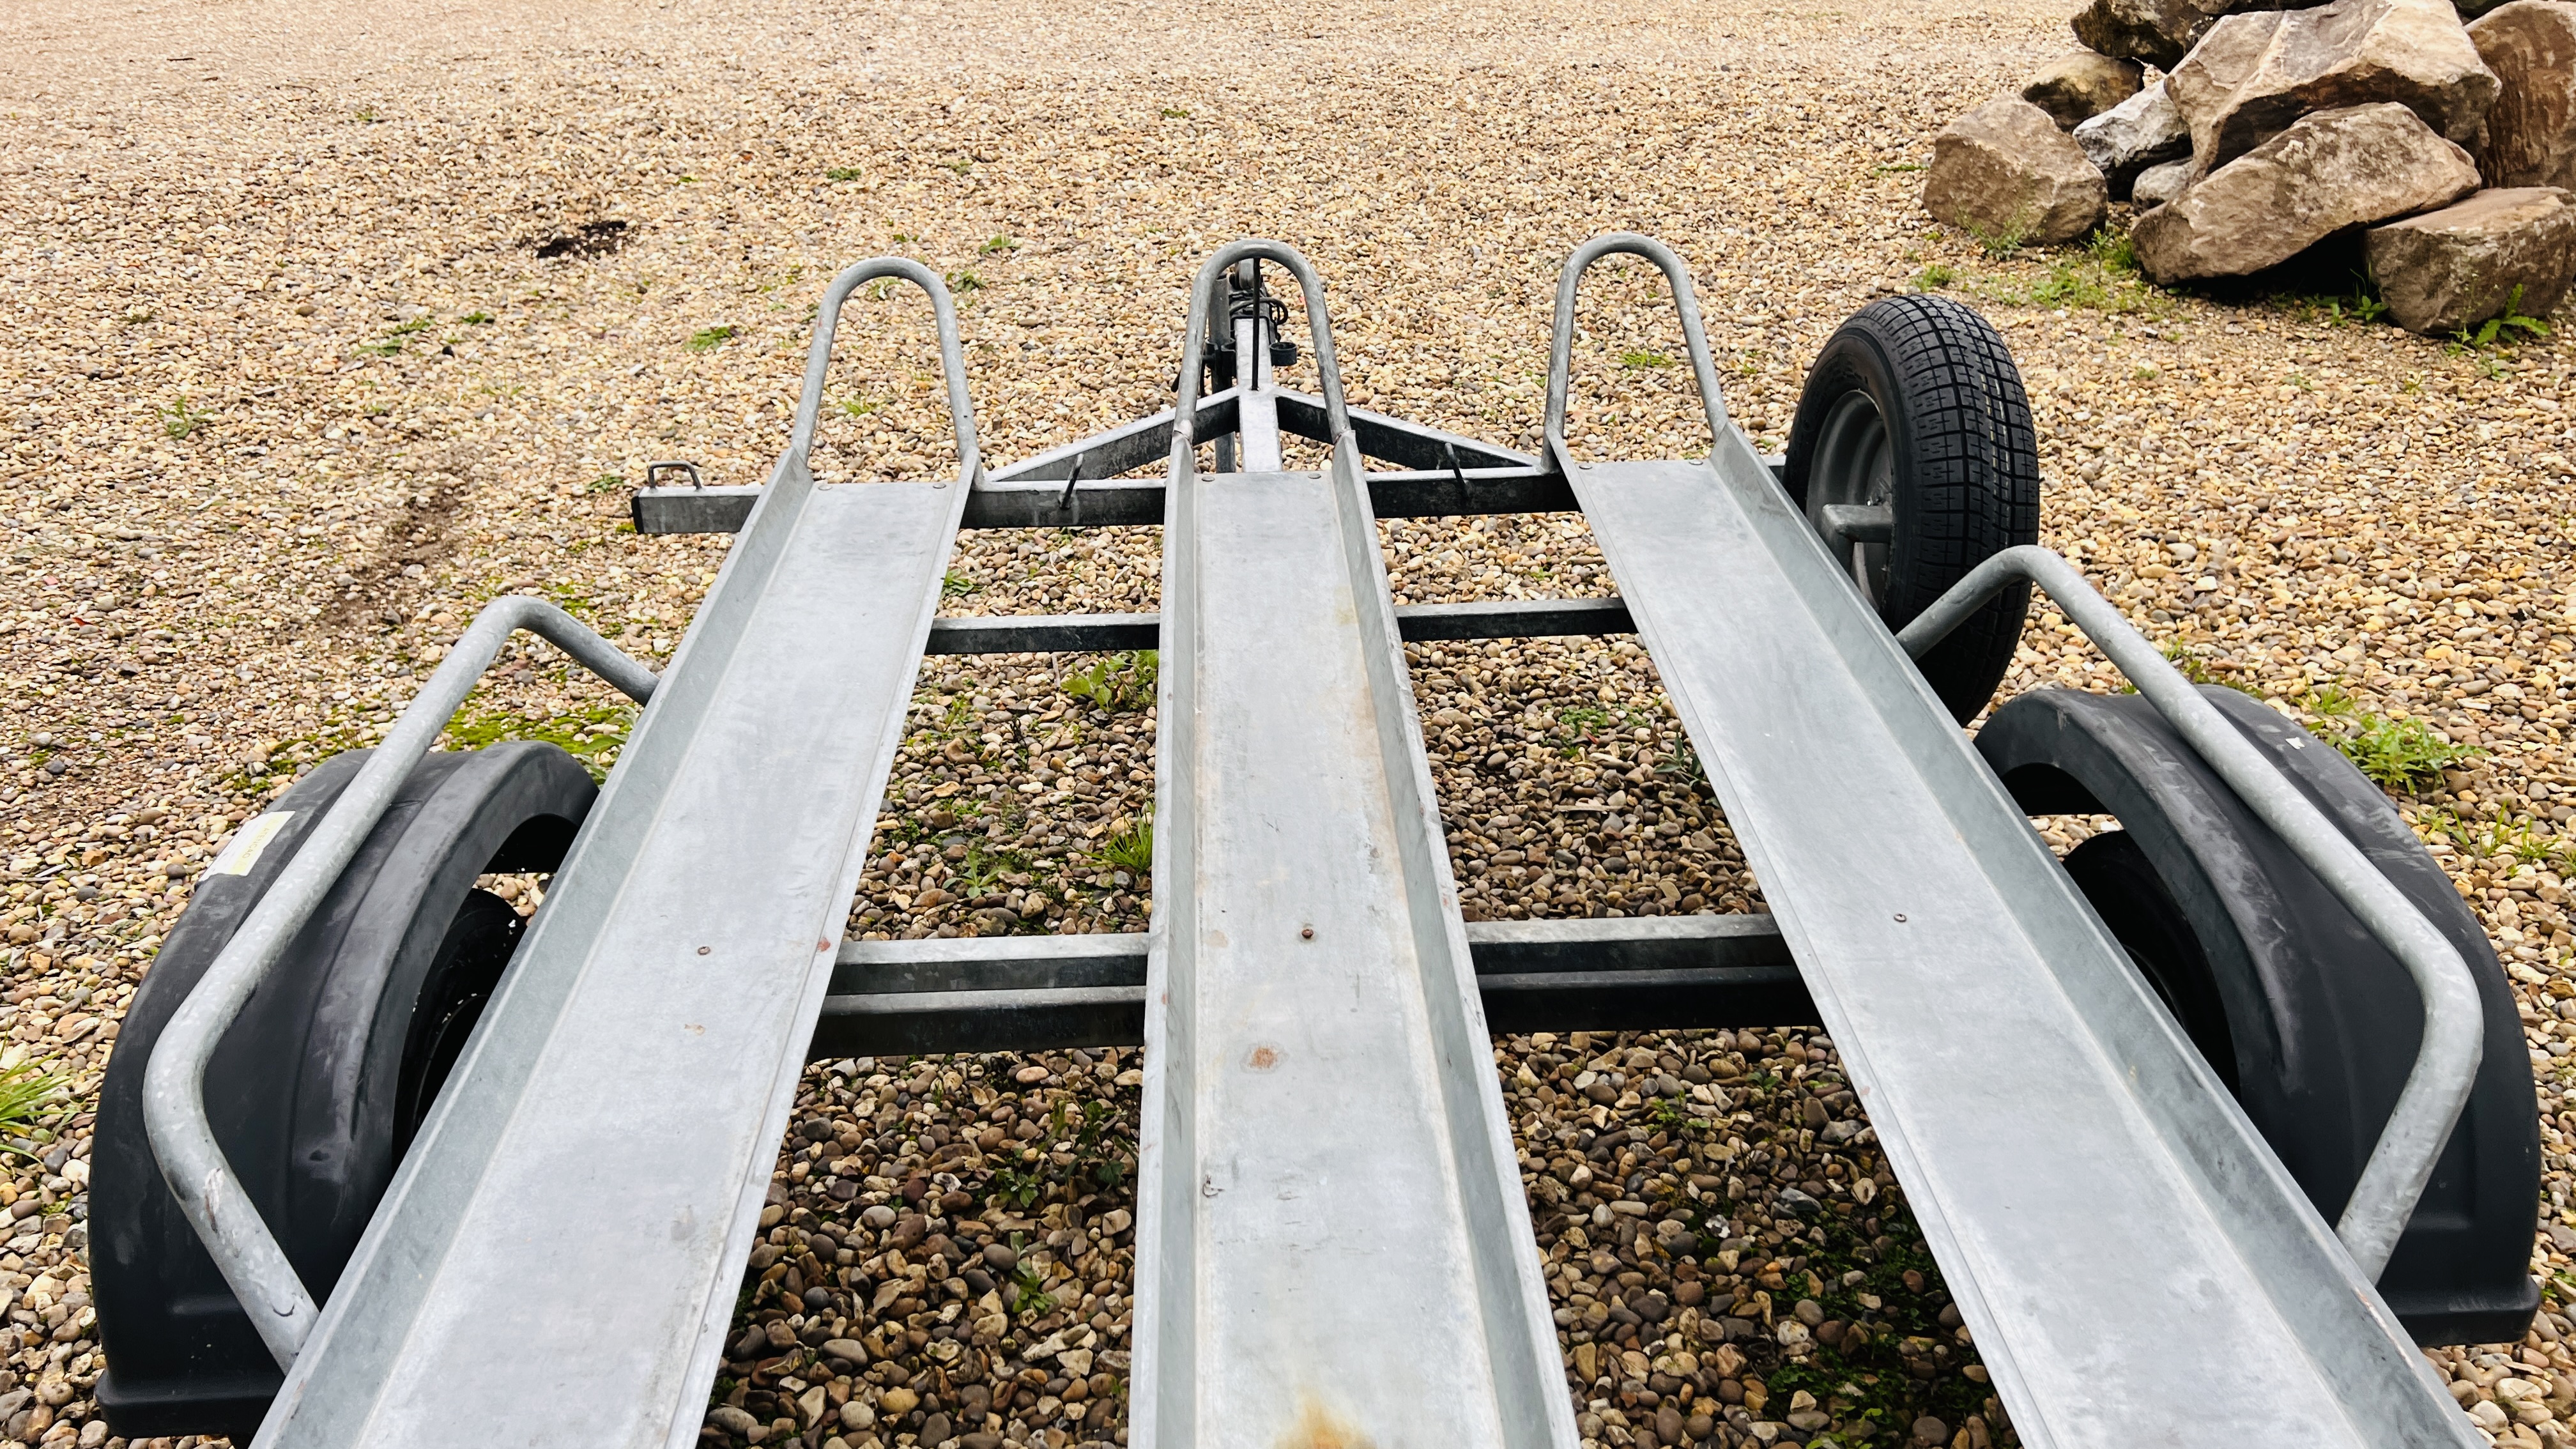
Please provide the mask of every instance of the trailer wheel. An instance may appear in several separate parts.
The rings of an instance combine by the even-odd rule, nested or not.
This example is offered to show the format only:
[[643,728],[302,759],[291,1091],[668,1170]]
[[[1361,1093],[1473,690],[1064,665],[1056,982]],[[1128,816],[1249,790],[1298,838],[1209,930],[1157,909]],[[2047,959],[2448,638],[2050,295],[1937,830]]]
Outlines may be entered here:
[[[219,1046],[205,1077],[210,1117],[230,1163],[317,1301],[326,1300],[394,1171],[502,976],[521,933],[517,909],[475,884],[482,874],[546,872],[558,867],[597,790],[581,764],[553,745],[503,744],[477,751],[428,755]],[[113,1366],[96,1391],[113,1429],[121,1437],[254,1433],[281,1380],[276,1364],[164,1185],[141,1118],[143,1068],[171,1015],[358,771],[366,751],[325,760],[269,810],[284,820],[257,853],[206,874],[131,1005],[107,1070],[97,1117],[90,1231],[97,1313]]]
[[[2340,1213],[2412,1067],[2421,1033],[2420,998],[2405,968],[2141,698],[2050,689],[2024,694],[1997,710],[1977,734],[1978,748],[2023,809],[2033,814],[2114,814],[2124,828],[2089,839],[2065,858],[2066,870],[2320,1213],[2331,1223]],[[2207,686],[2202,691],[2453,943],[2477,975],[2487,1042],[2468,1105],[2378,1285],[2400,1319],[2421,1344],[2515,1341],[2526,1332],[2539,1295],[2527,1272],[2541,1174],[2534,1083],[2513,993],[2480,923],[2383,793],[2338,752],[2268,707],[2235,690]]]
[[[1787,491],[1891,631],[1902,628],[1980,562],[2005,548],[2037,542],[2039,477],[2035,434],[2019,374],[1999,333],[1973,310],[1947,298],[1915,295],[1881,299],[1854,315],[1826,342],[1804,385],[1792,427],[1783,480]],[[1954,717],[1964,723],[1986,708],[2012,657],[2027,609],[2030,586],[2020,582],[1999,595],[1917,662],[1922,675]]]

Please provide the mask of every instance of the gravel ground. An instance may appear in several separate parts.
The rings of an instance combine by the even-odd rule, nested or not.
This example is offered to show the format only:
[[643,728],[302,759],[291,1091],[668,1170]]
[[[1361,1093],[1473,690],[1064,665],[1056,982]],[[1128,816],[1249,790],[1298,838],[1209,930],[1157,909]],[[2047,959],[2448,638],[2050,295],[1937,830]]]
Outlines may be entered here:
[[[1006,460],[1154,409],[1166,398],[1189,270],[1210,245],[1250,232],[1299,244],[1325,275],[1355,402],[1524,447],[1535,441],[1554,267],[1581,237],[1615,226],[1657,233],[1693,261],[1735,416],[1776,447],[1806,362],[1839,318],[1886,289],[1947,286],[2002,325],[2029,379],[2045,445],[2047,539],[2195,666],[2387,750],[2471,750],[2404,803],[2513,963],[2542,1087],[2548,1199],[2533,1255],[2552,1308],[2530,1340],[2432,1355],[2492,1436],[2557,1445],[2576,1399],[2566,1320],[2576,1209],[2560,1132],[2576,1042],[2563,848],[2576,794],[2567,748],[2569,353],[2555,338],[2481,354],[2353,322],[2348,301],[2164,296],[2086,252],[1989,257],[1921,217],[1915,172],[1940,124],[2065,46],[2065,0],[1843,5],[1292,5],[1211,29],[1203,12],[1141,3],[764,8],[727,0],[382,9],[308,1],[1,7],[0,262],[20,318],[0,352],[0,865],[6,867],[4,1050],[64,1077],[71,1096],[14,1141],[0,1302],[20,1334],[0,1372],[0,1442],[104,1444],[85,1273],[87,1110],[121,1008],[204,863],[236,824],[315,759],[374,736],[482,600],[543,591],[646,656],[667,656],[725,545],[627,532],[622,495],[653,458],[689,457],[715,482],[755,482],[782,442],[813,298],[836,265],[893,249],[954,278],[989,455]],[[1498,1042],[1586,1433],[1605,1445],[1729,1442],[1753,1425],[1849,1444],[2010,1442],[1826,1041],[1753,1023],[1743,1031]],[[1093,1443],[1122,1436],[1133,1055],[821,1063],[811,1074],[710,1426],[711,1444]],[[1469,908],[1481,916],[1760,908],[1633,641],[1418,650],[1414,665]],[[932,661],[893,812],[853,916],[860,932],[1137,929],[1151,734],[1139,660]],[[1589,287],[1573,438],[1579,451],[1670,456],[1699,437],[1666,306],[1638,268],[1610,267]],[[853,307],[832,383],[825,469],[915,475],[953,464],[913,300]],[[1577,520],[1392,524],[1390,566],[1406,600],[1606,593]],[[1154,531],[969,536],[955,568],[957,612],[1152,607]],[[543,648],[516,655],[470,704],[456,738],[548,737],[605,766],[630,716]],[[2006,687],[2109,682],[2106,669],[2043,612]],[[2061,847],[2102,822],[2043,821]]]

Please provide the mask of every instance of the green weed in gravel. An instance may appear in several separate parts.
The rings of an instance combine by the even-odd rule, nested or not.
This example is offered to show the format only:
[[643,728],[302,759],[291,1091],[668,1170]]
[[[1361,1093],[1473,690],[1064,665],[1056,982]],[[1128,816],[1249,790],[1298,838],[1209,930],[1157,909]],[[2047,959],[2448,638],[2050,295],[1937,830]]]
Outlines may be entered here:
[[2117,314],[2151,310],[2160,298],[2139,273],[2131,242],[2125,233],[2097,232],[2082,250],[2054,261],[2045,276],[2023,288],[1998,285],[1988,294],[1997,302],[2053,308],[2074,308]]
[[1102,850],[1102,858],[1115,869],[1124,870],[1140,881],[1151,873],[1153,849],[1153,832],[1150,822],[1142,822],[1114,836]]
[[2487,753],[2481,748],[2458,746],[2420,719],[2387,717],[2365,710],[2339,686],[2328,685],[2302,702],[2313,730],[2347,756],[2372,780],[2390,791],[2412,792],[2439,778],[2441,772]]
[[1104,657],[1085,670],[1069,675],[1063,685],[1064,693],[1113,714],[1144,709],[1153,703],[1158,679],[1158,656],[1156,651],[1126,651]]
[[473,749],[503,741],[535,741],[554,744],[581,761],[596,780],[604,780],[639,715],[638,707],[619,701],[540,719],[496,710],[462,713],[448,727],[443,742],[447,749]]

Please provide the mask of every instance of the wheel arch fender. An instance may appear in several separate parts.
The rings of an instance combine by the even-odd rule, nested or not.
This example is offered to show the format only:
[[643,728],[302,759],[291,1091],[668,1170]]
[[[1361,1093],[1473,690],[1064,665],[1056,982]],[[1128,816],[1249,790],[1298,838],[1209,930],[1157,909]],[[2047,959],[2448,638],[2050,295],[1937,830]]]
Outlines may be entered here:
[[[2421,999],[2406,969],[2141,697],[2047,688],[2017,697],[1986,720],[1977,749],[2027,812],[2116,814],[2187,919],[2217,976],[2236,1052],[2238,1103],[2324,1217],[2338,1217],[2414,1062],[2422,1033]],[[2513,991],[2482,925],[2382,791],[2333,748],[2268,706],[2232,689],[2205,685],[2201,691],[2454,944],[2478,982],[2487,1044],[2468,1104],[2379,1286],[2419,1340],[2446,1343],[2520,1337],[2538,1297],[2526,1270],[2540,1175],[2536,1096]]]
[[291,1155],[305,1165],[292,1178],[297,1221],[338,1228],[310,1244],[314,1258],[297,1266],[318,1299],[326,1296],[392,1171],[399,1151],[396,1086],[412,1043],[412,1013],[444,934],[421,927],[453,919],[480,875],[551,868],[561,860],[596,791],[586,771],[562,750],[541,744],[513,742],[425,757],[401,794],[399,823],[390,811],[343,879],[365,885],[353,892],[334,891],[315,921],[337,940],[332,950],[298,954],[311,974],[309,1011],[301,1025],[302,1054],[294,1094]]
[[[391,1131],[410,1011],[453,922],[482,872],[554,869],[597,795],[587,770],[552,744],[505,743],[474,751],[428,754],[212,1054],[205,1078],[209,1120],[253,1205],[269,1222],[316,1301],[326,1299],[392,1173],[397,1147]],[[89,1231],[101,1334],[114,1361],[97,1394],[119,1435],[252,1434],[280,1380],[273,1360],[163,1182],[142,1123],[143,1069],[167,1022],[369,758],[360,750],[326,759],[267,809],[287,818],[241,870],[205,874],[130,1004],[99,1093]]]

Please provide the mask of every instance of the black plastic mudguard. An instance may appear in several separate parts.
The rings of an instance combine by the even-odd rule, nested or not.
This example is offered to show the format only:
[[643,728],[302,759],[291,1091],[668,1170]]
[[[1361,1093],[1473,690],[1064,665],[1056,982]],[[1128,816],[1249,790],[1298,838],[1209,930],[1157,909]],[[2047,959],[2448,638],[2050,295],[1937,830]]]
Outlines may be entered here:
[[[390,1179],[396,1162],[396,1086],[425,972],[479,874],[550,870],[560,863],[597,790],[581,764],[553,745],[513,743],[427,757],[218,1047],[205,1076],[210,1118],[228,1159],[317,1302],[325,1301]],[[96,1127],[90,1221],[96,1306],[111,1368],[97,1385],[97,1398],[118,1435],[253,1434],[282,1375],[162,1180],[142,1122],[143,1071],[162,1028],[364,762],[364,750],[327,759],[269,809],[285,817],[243,873],[207,873],[131,1004],[103,1083]]]
[[[2414,1063],[2421,1032],[2421,1001],[2408,971],[2142,698],[2050,689],[2021,695],[1994,713],[1978,734],[1978,749],[2030,814],[2114,814],[2134,837],[2206,952],[2225,1006],[2237,1100],[2327,1221],[2338,1217]],[[2420,1344],[2519,1341],[2539,1303],[2528,1269],[2541,1189],[2534,1081],[2512,989],[2478,920],[2381,790],[2332,747],[2243,692],[2208,685],[2201,690],[2454,944],[2477,977],[2487,1042],[2470,1101],[2378,1285],[2385,1299]]]

